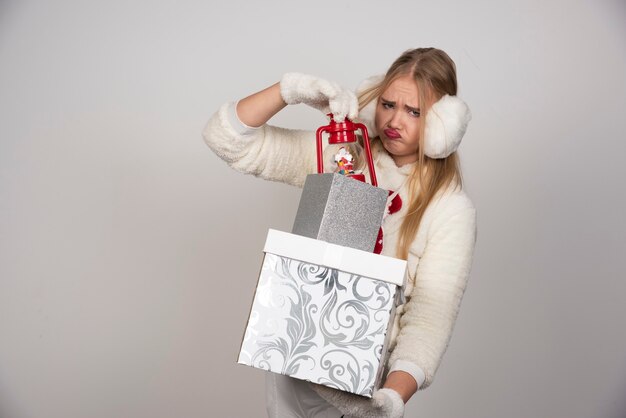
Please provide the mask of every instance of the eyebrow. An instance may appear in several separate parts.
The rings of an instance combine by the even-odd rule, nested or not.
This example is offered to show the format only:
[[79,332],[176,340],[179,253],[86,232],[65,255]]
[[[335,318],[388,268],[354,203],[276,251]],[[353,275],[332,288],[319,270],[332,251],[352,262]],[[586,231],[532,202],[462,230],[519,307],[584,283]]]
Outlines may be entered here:
[[[396,103],[395,101],[391,101],[386,99],[381,96],[382,97],[380,97],[382,101],[388,104],[394,105],[395,107]],[[405,104],[405,108],[412,111],[420,112],[420,109],[418,108],[406,105]]]

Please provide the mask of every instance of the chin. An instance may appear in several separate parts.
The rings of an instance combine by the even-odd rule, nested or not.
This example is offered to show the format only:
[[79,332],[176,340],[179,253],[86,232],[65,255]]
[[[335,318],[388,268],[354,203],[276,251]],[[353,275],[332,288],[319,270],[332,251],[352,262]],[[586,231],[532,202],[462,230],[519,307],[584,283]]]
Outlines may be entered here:
[[[409,162],[414,162],[418,160],[417,150],[409,152],[400,144],[394,143],[393,140],[383,140],[382,143],[383,147],[391,157],[395,159],[397,158],[406,159],[410,156],[415,158],[410,158],[412,161]],[[395,145],[400,145],[400,147],[393,146]]]
[[385,139],[381,137],[381,142],[384,149],[389,153],[391,153],[389,148],[388,143],[389,140]]
[[386,151],[393,155],[397,153],[402,150],[403,146],[402,145],[399,141],[385,138],[381,137],[381,141]]

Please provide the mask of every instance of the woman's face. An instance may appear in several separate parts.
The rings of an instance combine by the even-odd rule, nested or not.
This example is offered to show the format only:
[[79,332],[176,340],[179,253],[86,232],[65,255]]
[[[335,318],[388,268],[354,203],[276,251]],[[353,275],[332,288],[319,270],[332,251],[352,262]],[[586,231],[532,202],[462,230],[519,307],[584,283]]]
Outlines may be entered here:
[[423,119],[420,114],[420,107],[417,84],[410,75],[404,75],[393,81],[382,93],[378,99],[376,110],[375,124],[383,145],[392,157],[398,167],[418,160],[417,152],[421,125]]

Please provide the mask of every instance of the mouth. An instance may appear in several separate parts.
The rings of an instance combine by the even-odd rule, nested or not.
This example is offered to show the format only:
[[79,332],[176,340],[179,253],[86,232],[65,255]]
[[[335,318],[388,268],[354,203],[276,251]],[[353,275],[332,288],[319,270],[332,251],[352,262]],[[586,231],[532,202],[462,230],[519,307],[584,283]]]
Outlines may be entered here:
[[384,132],[385,136],[386,136],[391,139],[397,139],[401,137],[401,135],[394,129],[385,129]]

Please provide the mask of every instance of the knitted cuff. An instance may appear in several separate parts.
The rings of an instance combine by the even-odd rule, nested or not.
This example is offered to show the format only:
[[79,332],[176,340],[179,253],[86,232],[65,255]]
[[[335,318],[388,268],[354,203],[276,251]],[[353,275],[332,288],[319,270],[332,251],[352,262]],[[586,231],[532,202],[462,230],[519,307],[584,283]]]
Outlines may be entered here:
[[388,374],[394,371],[402,371],[407,373],[411,375],[415,380],[419,389],[423,384],[426,378],[424,371],[420,367],[409,361],[403,360],[396,360],[393,364],[388,373]]
[[228,120],[232,128],[240,135],[244,136],[252,134],[257,131],[261,127],[251,127],[243,123],[239,118],[237,114],[236,109],[238,102],[233,102],[229,104],[227,111],[228,113]]

